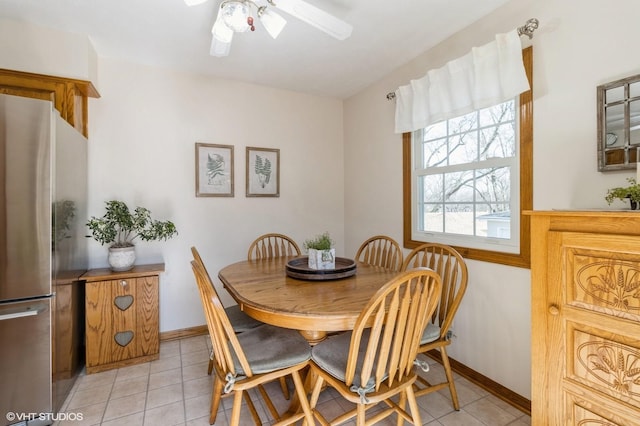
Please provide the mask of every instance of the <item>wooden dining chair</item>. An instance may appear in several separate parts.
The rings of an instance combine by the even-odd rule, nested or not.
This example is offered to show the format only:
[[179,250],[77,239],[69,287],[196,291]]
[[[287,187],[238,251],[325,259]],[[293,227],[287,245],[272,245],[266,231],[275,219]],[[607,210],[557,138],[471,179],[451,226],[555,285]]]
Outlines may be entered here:
[[[424,377],[419,377],[415,387],[417,397],[448,387],[450,392],[453,405],[455,410],[459,410],[458,398],[452,371],[446,349],[451,342],[452,333],[451,326],[467,287],[468,275],[466,261],[454,248],[446,245],[434,243],[426,243],[412,250],[404,260],[402,271],[418,267],[429,267],[438,273],[442,281],[442,293],[438,306],[424,331],[418,352],[424,354],[429,353],[432,357],[441,361],[445,371],[446,381],[439,383],[429,383]],[[439,357],[432,350],[439,349]]]
[[[236,305],[225,307],[226,313],[232,325],[232,327],[235,333],[245,332],[263,324],[262,322],[254,319],[242,311],[237,303]],[[195,261],[200,265],[212,282],[205,265],[198,251],[195,247],[191,247],[192,254]],[[288,385],[285,377],[281,377],[279,381],[282,392],[285,399],[290,400],[290,395]],[[210,354],[207,372],[208,376],[212,373],[214,362],[214,353],[212,348]]]
[[299,247],[296,242],[286,235],[275,233],[269,233],[260,236],[252,242],[249,248],[247,258],[250,260],[268,259],[277,257],[294,256],[300,256],[301,252]]
[[[234,332],[239,333],[249,330],[263,324],[262,322],[256,320],[249,316],[240,309],[238,304],[230,306],[224,308],[232,325]],[[196,247],[192,246],[191,251],[194,259],[202,268],[210,279],[210,276]],[[207,373],[210,375],[212,373],[213,365],[213,350],[211,350]],[[288,393],[287,395],[286,394],[288,400]]]
[[[398,413],[398,424],[408,421],[415,425],[421,425],[419,410],[413,389],[417,376],[414,365],[422,333],[428,319],[436,308],[441,290],[441,282],[438,274],[426,268],[421,268],[402,273],[391,280],[377,291],[360,314],[352,331],[332,336],[314,346],[312,350],[311,374],[317,376],[312,389],[310,403],[314,416],[324,425],[336,425],[355,417],[357,426],[374,424],[394,413]],[[335,389],[346,400],[357,406],[329,421],[316,408],[320,393],[325,384]],[[367,410],[382,404],[386,405],[367,418]],[[408,401],[410,412],[404,408]]]
[[[260,236],[252,242],[248,250],[247,259],[252,260],[269,259],[278,257],[295,256],[300,256],[301,252],[299,247],[295,241],[286,235],[277,233],[268,233]],[[286,382],[286,378],[283,377],[280,381],[281,389],[287,401],[290,397],[288,386]]]
[[[238,333],[249,330],[263,324],[263,323],[250,317],[240,309],[238,304],[230,306],[224,308],[231,322],[233,328],[236,333]],[[198,251],[195,247],[191,247],[191,250],[194,260],[200,264],[209,277],[210,276]]]
[[[280,328],[265,324],[239,334],[235,333],[224,308],[207,273],[197,261],[191,261],[192,267],[202,302],[214,354],[214,379],[209,420],[212,425],[215,421],[222,393],[233,394],[233,403],[230,424],[239,425],[241,408],[243,397],[257,426],[262,423],[248,391],[257,387],[277,425],[291,424],[304,418],[308,424],[313,424],[313,417],[301,377],[299,373],[309,365],[310,347],[307,341],[295,330]],[[292,376],[300,407],[292,413],[280,415],[262,385],[288,375]]]
[[356,253],[355,260],[376,266],[380,266],[393,271],[399,271],[403,262],[403,253],[399,244],[393,239],[387,236],[381,235],[376,235],[363,242]]

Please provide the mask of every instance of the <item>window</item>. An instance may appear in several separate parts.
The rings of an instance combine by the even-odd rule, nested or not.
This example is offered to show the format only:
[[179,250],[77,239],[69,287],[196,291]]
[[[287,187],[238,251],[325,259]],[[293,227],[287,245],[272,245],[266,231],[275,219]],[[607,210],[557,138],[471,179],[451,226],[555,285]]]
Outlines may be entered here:
[[[521,211],[532,208],[532,97],[529,90],[513,100],[438,123],[403,136],[404,154],[404,247],[412,248],[426,241],[439,242],[453,246],[467,258],[529,268],[530,261],[529,234],[529,220]],[[532,48],[522,51],[528,79],[532,83]]]

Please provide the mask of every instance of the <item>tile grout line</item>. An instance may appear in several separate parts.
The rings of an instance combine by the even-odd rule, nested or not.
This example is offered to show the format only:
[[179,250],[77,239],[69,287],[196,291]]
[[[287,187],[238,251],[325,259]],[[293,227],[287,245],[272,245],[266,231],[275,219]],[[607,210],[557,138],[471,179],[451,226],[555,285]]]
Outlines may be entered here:
[[146,418],[146,413],[148,396],[149,392],[150,384],[151,369],[151,365],[149,362],[149,370],[147,376],[147,383],[146,387],[145,398],[142,414],[142,426],[144,426]]
[[188,423],[187,422],[187,416],[186,399],[185,395],[184,376],[184,368],[182,356],[182,343],[180,340],[178,345],[179,349],[180,365],[181,387],[182,394],[183,416],[184,424]]
[[103,409],[102,415],[100,419],[100,426],[104,421],[104,417],[105,415],[111,399],[111,396],[113,392],[113,388],[115,384],[116,380],[118,376],[117,370],[111,383],[111,388],[108,395],[105,405]]

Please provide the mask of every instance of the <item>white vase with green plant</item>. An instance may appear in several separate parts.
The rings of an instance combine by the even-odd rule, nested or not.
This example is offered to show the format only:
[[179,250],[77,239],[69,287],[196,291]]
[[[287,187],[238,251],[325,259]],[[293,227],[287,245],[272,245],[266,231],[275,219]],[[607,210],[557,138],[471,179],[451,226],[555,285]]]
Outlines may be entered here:
[[308,265],[310,269],[323,270],[335,269],[335,248],[332,247],[334,243],[328,232],[316,236],[315,238],[304,241],[304,248],[308,253]]
[[151,218],[151,213],[147,208],[137,207],[132,213],[124,202],[115,200],[106,201],[106,212],[101,218],[93,217],[86,223],[94,239],[103,245],[110,244],[108,261],[113,271],[126,271],[132,269],[135,263],[135,249],[134,240],[139,237],[142,241],[166,240],[176,235],[177,231],[175,225],[170,221],[159,221]]

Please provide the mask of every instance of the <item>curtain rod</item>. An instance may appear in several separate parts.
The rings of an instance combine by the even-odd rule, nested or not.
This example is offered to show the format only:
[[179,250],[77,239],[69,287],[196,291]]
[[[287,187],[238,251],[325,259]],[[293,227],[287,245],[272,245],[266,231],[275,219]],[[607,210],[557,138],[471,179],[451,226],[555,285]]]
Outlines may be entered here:
[[[518,35],[521,36],[526,35],[530,40],[533,36],[533,32],[539,27],[539,22],[537,18],[532,18],[526,21],[525,25],[518,27],[517,30]],[[387,100],[395,100],[396,96],[395,92],[389,92],[386,96]]]

